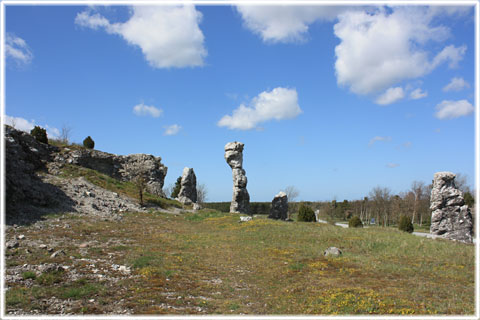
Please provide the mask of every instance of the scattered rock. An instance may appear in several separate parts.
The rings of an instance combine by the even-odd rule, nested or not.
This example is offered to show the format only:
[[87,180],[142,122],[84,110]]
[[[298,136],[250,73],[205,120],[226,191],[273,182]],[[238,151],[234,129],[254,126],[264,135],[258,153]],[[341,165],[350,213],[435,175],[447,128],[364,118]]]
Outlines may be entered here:
[[251,221],[252,219],[252,217],[250,216],[240,216],[240,222],[244,222]]
[[241,213],[248,214],[250,209],[249,202],[250,198],[246,187],[247,185],[247,178],[245,172],[243,168],[243,152],[244,144],[239,142],[230,142],[225,145],[225,154],[224,156],[226,161],[232,169],[233,181],[233,195],[230,210],[231,213]]
[[184,204],[189,204],[196,203],[197,201],[196,177],[193,168],[184,167],[181,182],[181,187],[177,199],[180,202]]
[[330,247],[326,249],[323,254],[327,257],[330,256],[337,257],[341,255],[342,255],[342,251],[336,247]]
[[87,248],[89,245],[89,243],[83,243],[78,246],[80,248]]
[[63,250],[59,250],[55,252],[50,256],[50,258],[54,258],[61,255],[66,255],[64,251]]
[[6,247],[7,249],[11,249],[19,247],[19,242],[15,240],[11,240],[6,242]]
[[17,236],[18,241],[19,240],[21,240],[25,239],[25,235],[22,234],[22,235]]
[[40,244],[39,247],[41,249],[47,249],[47,245],[43,244]]
[[288,216],[288,198],[286,193],[282,191],[276,195],[272,201],[272,203],[270,211],[269,218],[274,219],[287,220]]
[[431,192],[430,205],[432,212],[430,232],[435,235],[440,235],[448,239],[469,243],[473,243],[473,227],[472,216],[469,208],[464,202],[463,194],[460,190],[456,188],[454,180],[456,176],[450,172],[437,172],[434,176],[433,187]]

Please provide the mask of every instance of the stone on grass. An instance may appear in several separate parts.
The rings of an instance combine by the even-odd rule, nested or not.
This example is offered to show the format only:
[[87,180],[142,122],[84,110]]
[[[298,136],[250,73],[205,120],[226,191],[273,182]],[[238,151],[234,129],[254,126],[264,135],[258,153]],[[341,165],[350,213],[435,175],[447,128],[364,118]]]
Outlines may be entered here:
[[328,247],[324,252],[324,256],[326,257],[330,256],[337,257],[341,255],[342,255],[342,251],[336,247]]

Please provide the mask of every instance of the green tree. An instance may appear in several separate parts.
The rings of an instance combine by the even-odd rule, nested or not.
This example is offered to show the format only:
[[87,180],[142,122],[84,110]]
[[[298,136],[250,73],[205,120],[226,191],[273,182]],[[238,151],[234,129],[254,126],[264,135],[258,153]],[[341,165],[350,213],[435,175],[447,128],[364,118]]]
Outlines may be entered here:
[[473,196],[470,192],[465,192],[464,195],[464,200],[466,205],[471,208],[474,206],[475,202],[475,200]]
[[37,141],[48,144],[48,139],[46,129],[42,128],[38,126],[35,126],[30,132],[30,133]]
[[398,229],[405,232],[411,233],[414,231],[414,227],[412,223],[410,218],[404,215],[400,217]]
[[299,209],[298,216],[297,220],[300,221],[311,222],[315,222],[316,220],[315,214],[313,210],[310,207],[303,203],[301,203]]
[[84,148],[85,147],[89,149],[93,149],[95,144],[94,140],[89,136],[87,136],[83,141]]
[[348,225],[349,225],[349,228],[354,228],[363,227],[363,224],[361,220],[358,216],[352,216],[354,217],[350,218]]
[[179,176],[176,181],[175,186],[171,194],[171,198],[173,199],[177,198],[178,195],[180,191],[181,187],[181,181],[182,177],[180,176]]

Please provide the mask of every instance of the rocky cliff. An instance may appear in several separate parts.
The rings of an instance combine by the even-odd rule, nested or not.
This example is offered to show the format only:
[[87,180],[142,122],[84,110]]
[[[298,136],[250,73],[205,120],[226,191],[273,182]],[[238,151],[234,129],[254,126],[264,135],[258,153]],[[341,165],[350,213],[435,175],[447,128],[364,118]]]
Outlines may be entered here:
[[6,209],[7,223],[13,221],[22,223],[36,215],[46,213],[79,211],[85,213],[93,212],[110,214],[116,211],[141,209],[134,201],[113,193],[102,197],[94,197],[105,192],[79,178],[68,182],[59,175],[66,164],[76,165],[98,171],[111,177],[123,181],[129,181],[134,179],[138,174],[142,174],[146,180],[146,188],[149,193],[163,197],[162,189],[168,168],[161,163],[161,158],[145,154],[138,154],[123,156],[83,148],[78,146],[72,147],[60,148],[39,142],[29,134],[15,129],[9,126],[5,126],[5,163]]

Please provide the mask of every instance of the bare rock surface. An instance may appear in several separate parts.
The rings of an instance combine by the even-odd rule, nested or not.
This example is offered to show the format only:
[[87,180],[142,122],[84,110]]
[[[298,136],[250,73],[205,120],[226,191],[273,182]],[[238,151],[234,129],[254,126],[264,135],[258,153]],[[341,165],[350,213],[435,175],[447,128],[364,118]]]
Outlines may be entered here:
[[181,182],[181,187],[177,199],[180,202],[184,204],[189,204],[196,203],[197,201],[196,177],[194,170],[192,168],[184,167]]
[[473,224],[470,210],[464,202],[463,194],[455,185],[455,174],[448,172],[437,172],[434,176],[433,187],[431,192],[430,207],[432,214],[430,232],[434,235],[441,236],[448,239],[469,243],[473,242]]
[[233,188],[233,193],[232,200],[230,208],[230,213],[243,213],[248,214],[250,209],[249,203],[250,199],[247,189],[247,179],[245,171],[243,168],[243,154],[244,144],[240,142],[230,142],[225,145],[225,152],[224,156],[227,163],[232,168]]
[[287,220],[288,218],[288,198],[286,193],[282,191],[276,195],[272,201],[272,203],[270,211],[269,218],[274,219]]

